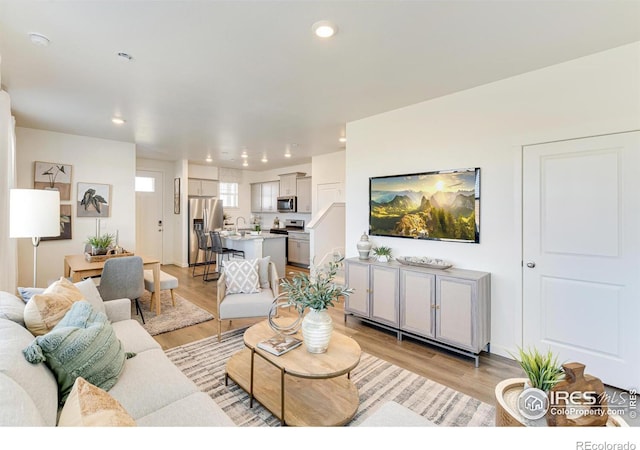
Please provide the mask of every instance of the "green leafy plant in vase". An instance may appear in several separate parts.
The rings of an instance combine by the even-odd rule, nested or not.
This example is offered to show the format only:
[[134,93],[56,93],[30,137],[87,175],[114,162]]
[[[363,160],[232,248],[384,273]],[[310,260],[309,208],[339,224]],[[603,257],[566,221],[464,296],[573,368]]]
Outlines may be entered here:
[[390,247],[384,246],[377,246],[372,249],[373,254],[377,257],[378,261],[383,262],[388,262],[392,257],[392,251]]
[[331,318],[327,310],[341,297],[350,295],[353,290],[343,285],[336,284],[334,280],[342,263],[343,259],[332,261],[326,265],[319,267],[312,265],[309,274],[302,272],[295,273],[291,280],[285,279],[280,284],[282,291],[288,298],[288,302],[295,307],[300,315],[304,314],[305,310],[310,309],[303,318],[301,328],[304,342],[308,351],[312,353],[324,353],[327,349],[330,342],[333,326]]
[[108,250],[113,243],[114,239],[114,235],[108,233],[101,236],[97,236],[89,237],[86,242],[92,246],[92,255],[102,255],[106,254]]
[[536,349],[530,349],[526,351],[519,347],[519,354],[516,359],[528,378],[531,387],[536,388],[548,393],[564,376],[564,372],[562,367],[557,361],[557,357],[550,350],[543,354]]

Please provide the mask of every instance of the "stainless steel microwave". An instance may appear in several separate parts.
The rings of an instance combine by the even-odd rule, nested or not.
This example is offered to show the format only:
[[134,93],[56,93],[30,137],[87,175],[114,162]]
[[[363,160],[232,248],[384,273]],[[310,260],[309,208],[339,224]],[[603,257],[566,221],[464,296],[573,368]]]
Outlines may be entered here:
[[278,212],[284,213],[291,212],[297,212],[297,196],[287,196],[283,197],[277,197],[277,208]]

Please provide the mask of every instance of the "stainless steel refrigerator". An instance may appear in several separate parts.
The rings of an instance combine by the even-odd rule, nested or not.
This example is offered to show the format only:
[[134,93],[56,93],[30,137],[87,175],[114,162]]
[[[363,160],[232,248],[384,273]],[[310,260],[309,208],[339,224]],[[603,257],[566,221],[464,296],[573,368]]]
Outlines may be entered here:
[[189,240],[188,244],[189,254],[188,262],[190,266],[206,261],[204,252],[198,248],[198,242],[196,230],[200,229],[206,233],[210,231],[219,230],[223,228],[223,209],[222,200],[213,197],[193,196],[189,196],[188,200]]

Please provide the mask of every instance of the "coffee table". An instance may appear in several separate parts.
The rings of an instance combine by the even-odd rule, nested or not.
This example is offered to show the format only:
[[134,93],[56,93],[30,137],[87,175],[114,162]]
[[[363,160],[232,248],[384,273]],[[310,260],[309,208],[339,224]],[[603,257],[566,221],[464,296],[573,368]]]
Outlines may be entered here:
[[313,354],[308,352],[304,344],[280,356],[276,356],[256,347],[259,342],[276,334],[266,320],[248,328],[244,335],[245,348],[234,354],[227,363],[225,377],[225,386],[230,378],[250,395],[250,408],[254,398],[279,419],[282,425],[297,426],[339,426],[348,423],[353,417],[358,409],[359,399],[357,388],[350,378],[350,372],[360,363],[361,349],[356,341],[334,330],[327,353]]

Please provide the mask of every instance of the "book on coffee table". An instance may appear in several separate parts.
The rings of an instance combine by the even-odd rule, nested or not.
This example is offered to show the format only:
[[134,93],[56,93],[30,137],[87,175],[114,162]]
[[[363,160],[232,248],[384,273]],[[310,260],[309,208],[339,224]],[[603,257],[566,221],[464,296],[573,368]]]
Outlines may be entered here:
[[302,344],[302,340],[291,336],[276,334],[270,338],[259,342],[257,346],[262,349],[277,356],[279,356],[297,347]]

